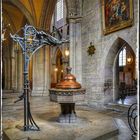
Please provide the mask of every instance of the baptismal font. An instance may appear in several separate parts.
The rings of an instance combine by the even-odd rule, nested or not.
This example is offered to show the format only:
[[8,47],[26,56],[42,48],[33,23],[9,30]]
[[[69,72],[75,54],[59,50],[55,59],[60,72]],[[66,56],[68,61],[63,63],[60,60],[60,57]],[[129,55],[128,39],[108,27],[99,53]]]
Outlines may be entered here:
[[81,101],[79,102],[84,101],[85,97],[85,89],[81,87],[81,84],[76,81],[76,77],[75,76],[71,74],[71,67],[67,67],[66,70],[67,70],[67,74],[65,75],[63,80],[57,84],[55,88],[53,88],[49,89],[50,95],[50,99],[51,101],[59,103],[61,108],[61,112],[58,121],[61,123],[72,123],[76,122],[77,116],[76,117],[75,107],[75,103]]

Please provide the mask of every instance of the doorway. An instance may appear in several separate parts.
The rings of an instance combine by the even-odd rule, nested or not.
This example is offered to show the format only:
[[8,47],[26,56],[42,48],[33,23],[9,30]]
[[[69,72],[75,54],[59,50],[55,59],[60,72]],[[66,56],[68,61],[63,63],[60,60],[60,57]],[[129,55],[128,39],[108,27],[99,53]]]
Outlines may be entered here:
[[51,77],[51,88],[55,88],[56,84],[62,80],[64,75],[64,71],[63,68],[64,70],[63,63],[63,55],[60,49],[58,48],[56,51],[55,55],[54,59],[55,57],[54,62],[54,64],[52,64]]
[[115,102],[119,100],[122,93],[125,93],[126,96],[135,95],[137,91],[136,86],[137,88],[137,84],[136,65],[136,57],[134,52],[132,48],[126,41],[121,38],[117,38],[111,47],[107,55],[105,62],[105,82],[103,83],[106,83],[106,81],[109,81],[111,86],[109,89],[110,91],[106,98],[110,100],[105,100],[105,104],[111,102]]
[[136,73],[136,69],[135,65],[136,65],[135,55],[131,47],[126,44],[120,49],[117,60],[117,71],[116,69],[117,74],[115,74],[119,77],[115,78],[119,81],[117,83],[119,84],[118,95],[118,101],[121,101],[123,104],[124,102],[127,98],[131,98],[129,97],[127,96],[131,96],[131,97],[132,100],[134,95],[135,96],[137,92],[137,82]]
[[63,63],[62,59],[63,59],[61,50],[59,49],[58,49],[56,57],[56,63],[57,75],[56,73],[57,77],[56,75],[57,79],[56,77],[57,80],[56,81],[57,83],[61,81],[63,78]]

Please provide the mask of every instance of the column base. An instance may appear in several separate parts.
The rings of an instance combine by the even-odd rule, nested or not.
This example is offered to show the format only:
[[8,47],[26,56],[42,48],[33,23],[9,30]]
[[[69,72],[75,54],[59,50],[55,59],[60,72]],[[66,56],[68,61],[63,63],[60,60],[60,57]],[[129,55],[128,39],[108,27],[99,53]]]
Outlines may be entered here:
[[1,91],[4,93],[13,93],[15,91],[8,89],[10,90],[4,89]]
[[31,96],[49,96],[49,94],[48,90],[32,90],[31,92]]

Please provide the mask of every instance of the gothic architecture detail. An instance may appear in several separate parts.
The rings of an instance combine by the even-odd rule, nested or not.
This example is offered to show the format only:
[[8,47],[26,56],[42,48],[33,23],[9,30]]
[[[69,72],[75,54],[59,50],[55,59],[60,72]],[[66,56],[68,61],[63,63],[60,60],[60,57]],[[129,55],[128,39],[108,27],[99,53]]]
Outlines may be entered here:
[[[73,131],[76,139],[78,130],[79,138],[88,140],[88,133],[93,138],[98,138],[89,132],[95,132],[95,120],[91,118],[105,118],[105,122],[110,122],[111,128],[107,130],[112,133],[118,132],[121,128],[116,129],[112,123],[112,119],[108,118],[106,114],[108,110],[114,120],[113,111],[117,114],[115,118],[120,119],[125,125],[127,116],[126,110],[133,104],[138,104],[137,97],[139,96],[138,92],[139,70],[139,49],[138,40],[139,34],[138,30],[139,16],[139,1],[135,0],[63,0],[2,0],[2,28],[1,67],[2,95],[4,99],[4,113],[12,109],[15,105],[8,109],[10,101],[8,100],[11,96],[13,98],[23,92],[23,61],[24,59],[22,51],[19,45],[10,38],[10,34],[18,33],[20,38],[23,32],[19,30],[27,24],[35,27],[38,31],[42,30],[42,35],[40,39],[44,38],[46,31],[52,38],[46,41],[51,42],[55,38],[63,41],[68,40],[64,44],[58,43],[58,47],[54,47],[55,43],[48,43],[38,49],[30,60],[28,72],[28,76],[30,85],[30,99],[31,97],[36,118],[43,124],[40,120],[44,120],[48,123],[57,122],[53,120],[58,112],[58,106],[50,101],[49,93],[49,89],[55,88],[58,83],[62,81],[66,74],[66,67],[72,67],[72,73],[76,76],[77,80],[86,90],[83,102],[78,102],[77,111],[81,117],[76,124],[78,129],[75,132],[73,128],[69,131],[70,137]],[[97,117],[95,112],[100,110],[105,116],[98,117]],[[50,135],[56,127],[51,125],[52,131],[45,131],[52,138]],[[102,132],[104,127],[108,128],[104,122],[102,128],[96,128]],[[55,134],[58,136],[61,129],[58,130]],[[132,21],[129,26],[124,26],[130,21]],[[82,131],[86,132],[85,137],[82,135]],[[37,102],[38,108],[33,102]],[[14,116],[19,116],[13,112],[14,120]],[[130,139],[129,135],[124,139]],[[30,139],[39,138],[37,137],[27,138]],[[65,135],[66,137],[68,134],[63,134],[61,138]],[[5,116],[5,121],[7,124],[7,119]],[[83,127],[83,131],[79,129]],[[133,133],[126,130],[130,134]],[[121,132],[117,138],[121,136]],[[42,138],[46,138],[42,134]],[[107,32],[105,33],[105,28]],[[35,106],[37,110],[35,111]],[[118,108],[123,110],[118,110]],[[86,127],[87,125],[91,127]],[[57,100],[56,95],[55,98]]]

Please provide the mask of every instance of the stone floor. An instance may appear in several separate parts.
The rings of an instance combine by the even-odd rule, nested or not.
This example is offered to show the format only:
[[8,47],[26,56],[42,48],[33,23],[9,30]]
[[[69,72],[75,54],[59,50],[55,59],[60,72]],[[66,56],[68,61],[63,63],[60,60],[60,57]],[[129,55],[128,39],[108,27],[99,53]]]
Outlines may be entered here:
[[123,103],[122,103],[121,99],[116,102],[119,104],[128,105],[128,106],[136,102],[137,102],[137,96],[135,95],[131,96],[126,96],[126,98]]
[[[57,122],[57,118],[60,112],[60,109],[58,104],[57,103],[53,103],[48,100],[47,97],[32,97],[30,98],[32,113],[34,119],[39,126],[41,130],[42,131],[35,132],[33,131],[29,132],[25,132],[18,129],[19,127],[23,126],[23,101],[17,102],[15,105],[14,101],[17,99],[18,95],[13,93],[5,93],[7,94],[3,94],[2,115],[2,121],[3,119],[2,125],[4,134],[5,134],[10,137],[11,140],[94,140],[92,139],[101,140],[132,140],[132,136],[131,138],[132,133],[129,128],[127,121],[127,113],[129,105],[129,103],[136,102],[136,100],[135,99],[130,101],[130,99],[126,99],[127,103],[128,104],[122,105],[120,102],[120,105],[114,104],[110,104],[106,106],[104,110],[100,110],[100,111],[94,108],[89,107],[85,105],[84,106],[80,105],[76,105],[76,112],[78,117],[77,122],[78,123],[72,124],[61,124]],[[8,138],[4,136],[3,140],[8,140]],[[119,129],[119,133],[120,134],[116,135],[118,132],[118,128]]]

